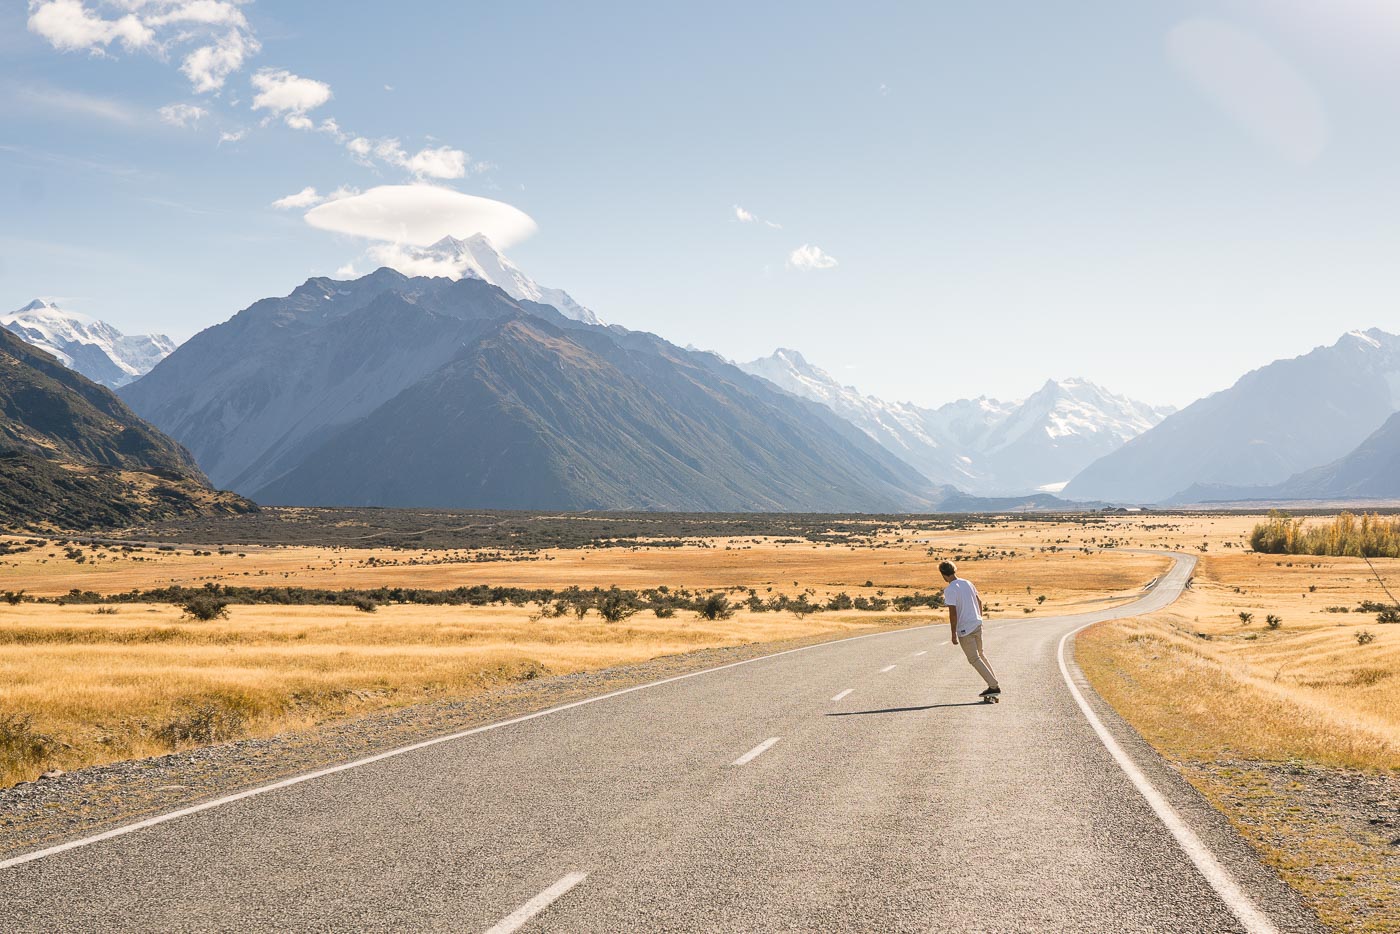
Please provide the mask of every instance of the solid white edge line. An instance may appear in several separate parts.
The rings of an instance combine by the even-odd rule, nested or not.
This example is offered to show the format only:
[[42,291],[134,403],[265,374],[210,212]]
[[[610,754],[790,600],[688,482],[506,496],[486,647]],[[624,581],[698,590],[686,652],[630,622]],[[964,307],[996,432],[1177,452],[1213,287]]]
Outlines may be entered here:
[[742,766],[752,761],[769,749],[779,741],[780,737],[773,737],[766,740],[733,762],[731,766]]
[[671,677],[548,708],[544,710],[422,741],[352,761],[314,771],[117,827],[107,831],[0,861],[0,870],[13,867],[160,824],[164,822],[415,751],[442,743],[453,741],[628,694],[692,678],[783,656],[865,639],[918,631],[937,624],[871,633],[796,648]]
[[841,700],[853,692],[853,689],[845,689],[836,695],[830,700],[836,702]]
[[588,872],[574,872],[568,874],[487,930],[484,934],[511,934],[588,877]]
[[1277,929],[1241,888],[1230,873],[1155,787],[1099,719],[1071,677],[1065,658],[1065,646],[1070,638],[1094,623],[1089,623],[1065,634],[1059,642],[1058,651],[1059,668],[1071,693],[1096,734],[1129,779],[1167,828],[1182,849],[1229,909],[1251,934],[1278,934]]
[[893,664],[881,669],[879,673],[886,673],[894,669],[897,666]]

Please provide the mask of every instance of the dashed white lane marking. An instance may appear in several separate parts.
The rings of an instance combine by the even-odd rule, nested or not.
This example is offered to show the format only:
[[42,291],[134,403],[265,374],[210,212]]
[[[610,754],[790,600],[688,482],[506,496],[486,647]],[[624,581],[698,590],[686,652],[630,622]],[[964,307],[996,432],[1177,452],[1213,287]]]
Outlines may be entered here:
[[1174,808],[1160,793],[1102,723],[1073,681],[1066,663],[1065,646],[1069,639],[1091,623],[1063,635],[1058,647],[1059,666],[1064,680],[1089,723],[1117,763],[1174,837],[1179,845],[1226,905],[1250,934],[1277,934],[1277,929],[1241,888],[1230,873],[1193,830],[1187,825]]
[[510,934],[518,929],[577,885],[586,879],[588,874],[584,872],[574,872],[565,876],[533,898],[489,929],[485,934]]
[[417,742],[359,759],[321,769],[151,817],[82,838],[6,859],[0,861],[0,869],[8,869],[218,807],[441,744],[496,730],[641,691],[782,657],[864,640],[919,631],[929,626],[878,633],[872,633],[782,651],[670,677],[563,704],[540,711]]
[[922,651],[921,651],[914,653],[915,658],[916,657],[921,656],[926,654],[926,650]]
[[839,701],[853,692],[853,689],[846,689],[835,695],[831,700],[835,702]]
[[742,766],[752,761],[765,752],[779,741],[780,737],[773,737],[765,741],[733,762],[731,766]]
[[880,673],[886,673],[894,669],[897,666],[892,664],[880,670]]

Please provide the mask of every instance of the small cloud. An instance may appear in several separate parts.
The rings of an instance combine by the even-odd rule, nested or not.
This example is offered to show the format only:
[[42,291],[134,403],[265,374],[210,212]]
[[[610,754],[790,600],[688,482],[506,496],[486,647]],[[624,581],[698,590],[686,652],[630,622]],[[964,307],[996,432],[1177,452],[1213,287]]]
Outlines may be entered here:
[[344,265],[338,268],[335,273],[335,277],[345,279],[356,278],[360,275],[356,270],[353,262]]
[[240,141],[246,137],[248,131],[245,129],[239,129],[234,131],[224,131],[220,133],[219,143],[231,143]]
[[191,82],[196,93],[207,93],[221,89],[229,75],[239,70],[247,58],[257,53],[261,47],[257,40],[236,30],[232,30],[212,43],[196,49],[185,57],[180,69]]
[[805,244],[792,251],[788,260],[789,267],[801,270],[811,270],[828,269],[838,265],[838,261],[813,245]]
[[288,127],[300,130],[311,130],[314,126],[314,122],[308,117],[303,114],[295,113],[290,113],[285,116],[284,121]]
[[889,92],[889,88],[887,84],[881,83],[878,89],[878,93],[882,96],[887,96]]
[[447,236],[466,238],[478,233],[485,234],[499,249],[506,249],[532,235],[538,227],[532,218],[512,205],[486,198],[469,195],[436,185],[419,183],[408,185],[388,185],[322,203],[307,212],[306,219],[312,227],[395,244],[428,246]]
[[386,92],[391,92],[394,90],[393,86],[386,84],[383,87]]
[[314,187],[308,186],[297,192],[272,202],[273,207],[279,209],[293,209],[311,207],[322,202],[324,198],[318,194]]
[[782,229],[782,225],[775,222],[763,219],[739,205],[735,204],[733,207],[735,218],[742,223],[760,223],[770,228],[777,229]]
[[305,128],[310,128],[311,121],[304,117],[306,113],[326,103],[332,96],[330,86],[324,82],[298,76],[283,69],[262,69],[252,76],[251,83],[257,92],[252,104],[252,110],[266,109],[274,115],[290,115],[304,118]]
[[158,111],[161,120],[168,124],[182,128],[194,125],[202,118],[208,115],[208,111],[201,107],[185,103],[177,103],[160,107]]

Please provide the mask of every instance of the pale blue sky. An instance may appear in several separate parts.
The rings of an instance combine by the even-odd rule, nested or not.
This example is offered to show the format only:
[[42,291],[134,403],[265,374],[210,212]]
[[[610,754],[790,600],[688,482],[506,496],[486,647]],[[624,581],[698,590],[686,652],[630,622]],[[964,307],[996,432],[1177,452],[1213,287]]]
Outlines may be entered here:
[[[1215,2],[751,3],[406,3],[397,5],[149,0],[5,2],[0,13],[0,310],[46,295],[132,331],[160,330],[182,339],[256,301],[348,265],[367,272],[369,241],[317,229],[271,202],[300,191],[426,182],[509,203],[532,216],[539,230],[508,253],[540,283],[565,289],[608,320],[745,359],[788,345],[868,393],[930,405],[968,395],[1024,396],[1049,376],[1083,376],[1150,402],[1184,404],[1277,357],[1296,355],[1356,327],[1399,331],[1400,16],[1386,0],[1219,0]],[[795,269],[790,257],[808,245],[836,265]],[[186,57],[204,46],[225,51],[226,72]],[[349,142],[400,142],[357,158]],[[204,111],[177,127],[172,104]]]

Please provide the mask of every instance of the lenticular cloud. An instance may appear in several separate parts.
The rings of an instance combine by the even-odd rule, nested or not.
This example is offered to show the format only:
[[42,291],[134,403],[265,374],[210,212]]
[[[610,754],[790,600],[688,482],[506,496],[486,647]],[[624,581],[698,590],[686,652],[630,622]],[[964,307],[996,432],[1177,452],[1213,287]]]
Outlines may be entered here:
[[306,221],[316,228],[388,242],[428,246],[449,235],[461,239],[478,233],[486,235],[497,248],[506,249],[528,238],[537,230],[537,225],[527,214],[506,203],[427,184],[379,186],[360,194],[321,204],[306,213]]

